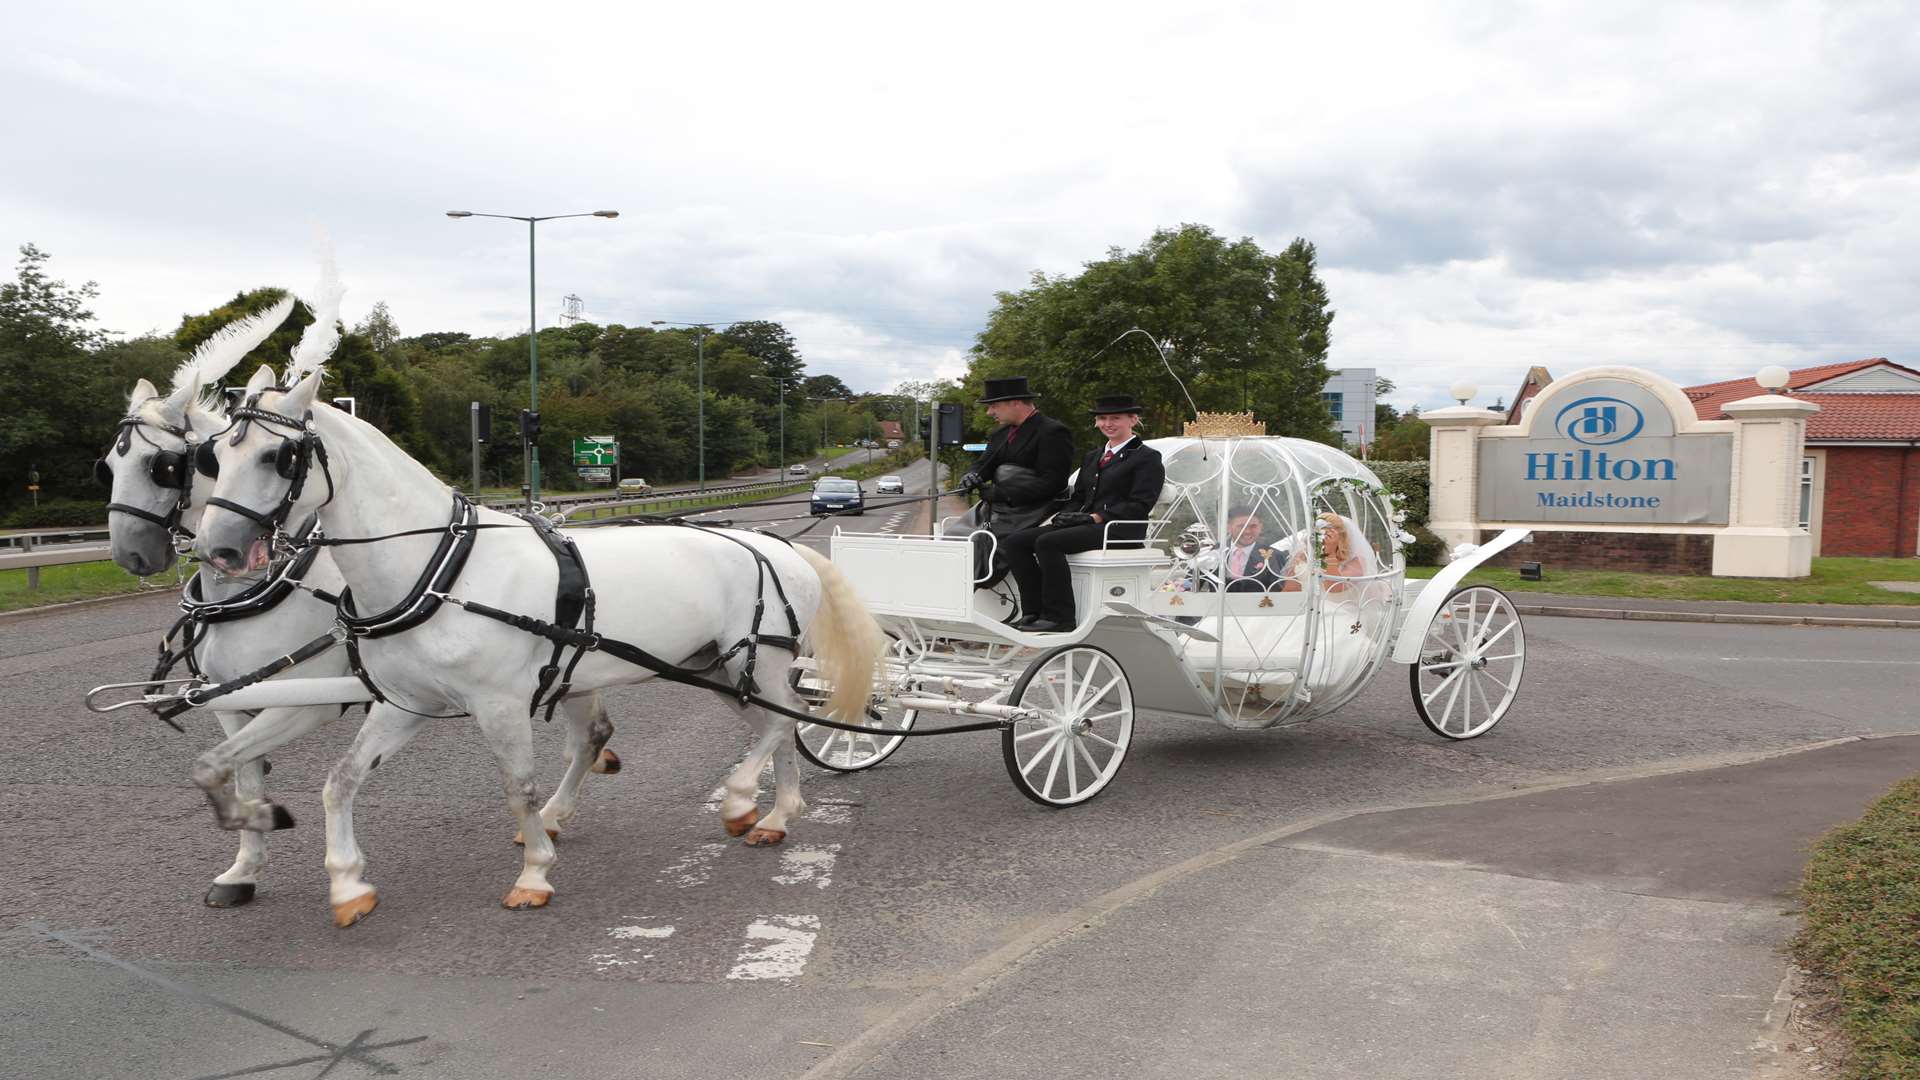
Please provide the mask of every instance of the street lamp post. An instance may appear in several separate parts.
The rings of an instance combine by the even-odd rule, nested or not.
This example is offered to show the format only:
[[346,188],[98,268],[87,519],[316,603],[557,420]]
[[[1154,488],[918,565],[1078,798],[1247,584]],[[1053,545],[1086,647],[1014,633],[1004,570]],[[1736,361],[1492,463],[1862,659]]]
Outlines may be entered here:
[[670,325],[696,328],[697,417],[697,465],[699,490],[704,493],[705,487],[704,432],[704,336],[714,331],[714,325],[731,325],[730,321],[718,323],[700,323],[669,320],[649,320],[652,326]]
[[785,416],[784,393],[788,383],[787,377],[781,376],[759,375],[750,375],[751,378],[772,380],[776,382],[779,393],[779,471],[784,474],[786,467],[784,447],[784,420]]
[[[589,216],[610,219],[618,217],[618,211],[608,210],[557,215],[529,216],[486,213],[460,210],[445,212],[451,218],[485,217],[524,221],[528,224],[529,246],[529,313],[530,414],[538,414],[537,305],[535,287],[535,226],[540,221]],[[525,459],[525,486],[529,511],[537,501],[540,477],[537,441],[527,438],[527,426],[523,424],[523,455]]]

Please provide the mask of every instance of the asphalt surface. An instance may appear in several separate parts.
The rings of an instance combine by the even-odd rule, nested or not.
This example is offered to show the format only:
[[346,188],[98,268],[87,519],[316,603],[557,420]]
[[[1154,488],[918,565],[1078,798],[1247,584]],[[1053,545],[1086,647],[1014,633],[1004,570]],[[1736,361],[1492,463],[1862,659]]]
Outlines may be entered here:
[[[1729,906],[1709,933],[1694,908],[1656,909],[1613,874],[1573,883],[1487,857],[1462,885],[1459,852],[1307,832],[1364,812],[1527,792],[1543,785],[1723,766],[1836,739],[1920,731],[1912,632],[1529,619],[1527,681],[1513,715],[1481,740],[1448,744],[1424,732],[1394,666],[1340,715],[1295,730],[1242,734],[1203,726],[1143,725],[1113,789],[1066,813],[1034,806],[1010,786],[992,733],[913,741],[876,770],[848,776],[806,770],[811,811],[780,849],[749,849],[724,837],[712,792],[747,740],[728,709],[707,695],[659,684],[608,693],[624,772],[590,778],[580,815],[561,838],[552,907],[523,913],[497,906],[520,864],[492,761],[465,720],[439,721],[380,769],[357,801],[356,828],[382,903],[365,923],[341,932],[328,919],[318,786],[351,737],[358,713],[274,755],[269,787],[300,824],[268,837],[269,860],[253,905],[214,911],[199,898],[234,852],[187,778],[193,757],[218,737],[211,718],[191,717],[184,738],[142,714],[89,715],[79,698],[92,684],[141,678],[172,605],[154,597],[1,621],[0,792],[9,875],[0,876],[1,1072],[26,1076],[400,1076],[1042,1075],[1445,1075],[1520,1029],[1531,1039],[1489,1075],[1548,1075],[1603,1036],[1747,1045],[1784,968],[1772,951],[1791,929],[1783,901]],[[1592,993],[1553,992],[1545,970],[1504,981],[1483,940],[1548,941],[1552,926],[1648,929],[1608,954]],[[1509,798],[1436,835],[1502,845],[1502,812],[1545,813]],[[908,531],[908,518],[878,511],[819,527]],[[1659,1006],[1636,1036],[1616,1015],[1636,991]],[[558,778],[559,731],[536,730],[544,786]],[[1449,939],[1439,912],[1473,920],[1474,934]],[[765,507],[726,515],[743,523],[793,512]],[[1716,904],[1676,893],[1662,904]],[[1600,962],[1575,948],[1566,965]],[[1584,1075],[1652,1075],[1594,1067]]]

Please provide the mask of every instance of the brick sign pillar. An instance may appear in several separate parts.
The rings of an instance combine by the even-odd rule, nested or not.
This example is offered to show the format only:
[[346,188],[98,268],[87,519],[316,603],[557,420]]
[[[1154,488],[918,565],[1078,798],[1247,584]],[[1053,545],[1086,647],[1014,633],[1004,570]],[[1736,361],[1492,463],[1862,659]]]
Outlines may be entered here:
[[1504,423],[1504,414],[1490,410],[1457,405],[1419,414],[1430,430],[1430,500],[1428,528],[1445,543],[1449,551],[1461,543],[1478,544],[1482,539],[1476,499],[1479,436],[1483,428]]
[[1717,576],[1802,577],[1810,573],[1812,545],[1809,533],[1798,525],[1800,470],[1807,419],[1820,408],[1814,403],[1769,393],[1729,403],[1722,408],[1736,426],[1729,526],[1715,535],[1712,573]]

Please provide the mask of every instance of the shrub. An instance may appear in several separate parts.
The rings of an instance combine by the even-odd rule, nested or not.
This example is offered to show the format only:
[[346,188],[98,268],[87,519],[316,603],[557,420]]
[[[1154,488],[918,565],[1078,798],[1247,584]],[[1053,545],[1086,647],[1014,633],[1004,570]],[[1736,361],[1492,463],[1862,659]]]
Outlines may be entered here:
[[99,527],[105,524],[107,516],[104,506],[105,496],[99,499],[43,499],[37,507],[29,504],[17,506],[0,518],[0,528],[31,529],[70,527]]
[[1408,529],[1415,538],[1414,542],[1403,547],[1408,566],[1441,566],[1445,561],[1446,544],[1423,525]]
[[1429,491],[1429,463],[1425,461],[1395,462],[1377,462],[1368,462],[1368,466],[1388,489],[1406,496],[1403,506],[1407,513],[1406,525],[1418,535],[1418,527],[1427,525],[1430,510]]

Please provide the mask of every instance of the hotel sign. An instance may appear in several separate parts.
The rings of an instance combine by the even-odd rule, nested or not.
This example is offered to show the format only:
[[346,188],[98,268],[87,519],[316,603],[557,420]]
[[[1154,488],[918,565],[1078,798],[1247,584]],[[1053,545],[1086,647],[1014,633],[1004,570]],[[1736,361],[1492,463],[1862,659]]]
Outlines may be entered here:
[[1536,400],[1527,417],[1528,434],[1520,437],[1487,436],[1479,441],[1478,517],[1490,521],[1643,524],[1723,525],[1729,521],[1733,437],[1728,434],[1682,434],[1665,402],[1647,387],[1619,378],[1594,378]]

